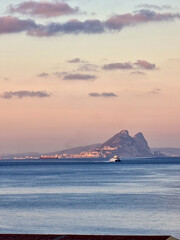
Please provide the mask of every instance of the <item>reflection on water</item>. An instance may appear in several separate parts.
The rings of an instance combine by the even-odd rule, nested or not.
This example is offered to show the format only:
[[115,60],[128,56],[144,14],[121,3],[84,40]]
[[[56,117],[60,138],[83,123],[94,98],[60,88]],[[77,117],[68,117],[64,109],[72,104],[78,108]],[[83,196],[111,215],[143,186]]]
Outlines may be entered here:
[[179,224],[180,226],[180,163],[168,164],[114,164],[102,162],[100,163],[85,163],[39,162],[26,162],[22,161],[16,162],[0,161],[0,233],[51,233],[94,234],[165,234],[180,237]]

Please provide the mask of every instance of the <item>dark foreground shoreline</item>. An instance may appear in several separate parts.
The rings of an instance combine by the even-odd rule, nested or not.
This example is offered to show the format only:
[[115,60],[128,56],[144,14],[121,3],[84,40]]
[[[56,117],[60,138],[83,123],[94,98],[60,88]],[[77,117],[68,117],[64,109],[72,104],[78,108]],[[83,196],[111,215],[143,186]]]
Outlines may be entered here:
[[154,235],[150,236],[150,235],[108,235],[64,235],[48,235],[42,234],[44,235],[38,234],[0,234],[0,240],[44,240],[62,240],[60,239],[67,240],[178,240],[178,239],[171,237],[173,236]]

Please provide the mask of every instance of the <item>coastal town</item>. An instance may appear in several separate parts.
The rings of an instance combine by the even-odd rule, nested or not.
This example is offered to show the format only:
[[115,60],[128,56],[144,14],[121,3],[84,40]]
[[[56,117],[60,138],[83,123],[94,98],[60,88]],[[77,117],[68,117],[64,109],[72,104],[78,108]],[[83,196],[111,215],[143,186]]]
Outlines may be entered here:
[[[118,148],[112,148],[108,146],[106,146],[102,148],[104,149],[96,148],[95,150],[91,151],[84,151],[79,153],[73,154],[69,154],[65,153],[61,154],[57,154],[53,155],[43,154],[39,157],[32,156],[28,156],[28,155],[24,157],[14,157],[13,159],[17,160],[20,159],[52,159],[63,159],[80,158],[105,158],[114,150]],[[103,153],[102,151],[103,149]]]

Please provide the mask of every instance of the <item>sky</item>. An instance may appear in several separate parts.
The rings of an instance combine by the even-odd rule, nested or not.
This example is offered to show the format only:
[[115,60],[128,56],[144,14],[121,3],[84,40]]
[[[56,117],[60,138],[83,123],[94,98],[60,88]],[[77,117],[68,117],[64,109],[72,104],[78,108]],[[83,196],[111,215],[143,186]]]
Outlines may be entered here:
[[95,0],[49,0],[45,1],[1,0],[0,5],[0,105],[0,153],[36,152],[46,152],[97,143],[102,143],[123,129],[127,129],[132,136],[138,132],[142,132],[151,147],[180,147],[180,26],[180,4],[179,0]]

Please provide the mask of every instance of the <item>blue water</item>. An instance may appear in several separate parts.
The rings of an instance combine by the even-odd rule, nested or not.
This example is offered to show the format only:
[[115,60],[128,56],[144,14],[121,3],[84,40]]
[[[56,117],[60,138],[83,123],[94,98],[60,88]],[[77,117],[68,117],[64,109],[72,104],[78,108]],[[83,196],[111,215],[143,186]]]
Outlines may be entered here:
[[41,161],[23,160],[25,161],[0,161],[0,233],[46,233],[63,234],[67,233],[76,234],[154,234],[172,235],[180,239],[180,158],[168,158],[167,160],[160,159],[128,160],[121,163],[95,162],[77,162]]

